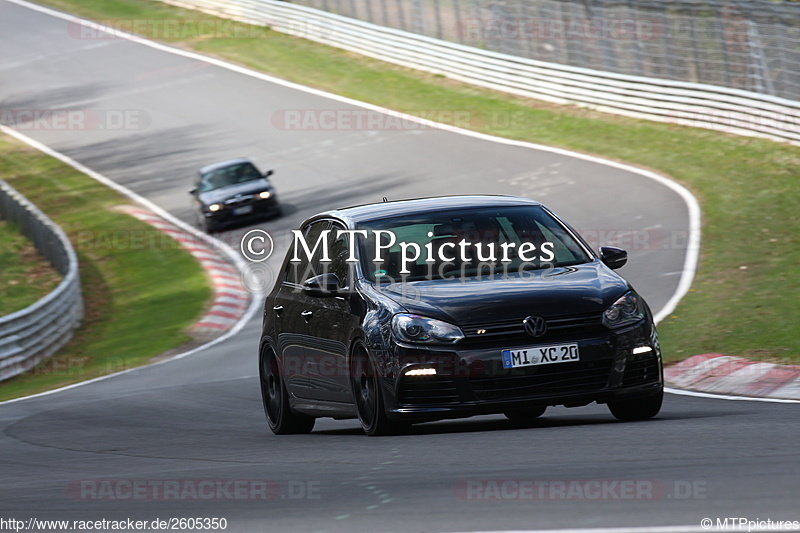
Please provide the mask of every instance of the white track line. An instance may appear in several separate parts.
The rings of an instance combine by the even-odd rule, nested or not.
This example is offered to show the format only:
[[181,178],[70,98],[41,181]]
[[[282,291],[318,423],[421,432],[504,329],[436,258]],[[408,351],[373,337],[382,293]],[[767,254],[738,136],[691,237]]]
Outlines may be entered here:
[[[627,171],[656,181],[675,192],[685,201],[689,216],[689,236],[684,266],[678,286],[673,295],[655,316],[655,321],[659,322],[673,312],[681,299],[688,291],[695,276],[700,246],[701,229],[701,211],[696,199],[688,189],[667,177],[638,167],[564,149],[498,137],[433,122],[408,115],[407,120],[467,136],[500,144],[522,147],[561,155],[592,162]],[[89,25],[95,30],[100,30],[157,50],[188,58],[289,88],[350,105],[394,116],[397,112],[385,108],[304,86],[210,57],[168,46],[45,7],[29,3],[24,0],[4,0],[22,7],[77,24]],[[161,208],[130,190],[64,155],[17,132],[12,132],[13,136],[85,173],[124,195],[141,203],[193,234],[200,234],[197,230],[177,219]],[[228,338],[242,328],[238,327],[209,344],[173,358],[183,357]],[[227,251],[231,250],[226,245],[201,233],[203,238]],[[255,309],[252,304],[246,316],[251,317]],[[107,378],[115,374],[81,383],[83,384]],[[49,394],[65,389],[57,389],[43,394]],[[3,131],[14,131],[3,127]],[[77,383],[66,388],[81,385]]]
[[773,398],[752,397],[727,395],[709,393],[665,387],[664,391],[676,395],[698,397],[700,398],[739,401],[749,401],[760,402],[777,403],[800,404],[800,400]]

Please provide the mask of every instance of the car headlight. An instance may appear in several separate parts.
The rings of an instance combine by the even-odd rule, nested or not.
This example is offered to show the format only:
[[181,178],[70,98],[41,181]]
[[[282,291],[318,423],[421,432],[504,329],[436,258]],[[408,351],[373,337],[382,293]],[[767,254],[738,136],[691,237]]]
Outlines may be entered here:
[[459,327],[442,321],[417,315],[401,313],[394,316],[392,320],[392,330],[397,339],[402,342],[417,344],[455,344],[463,339],[464,335]]
[[604,311],[602,321],[605,326],[609,328],[614,329],[629,325],[637,322],[641,320],[645,317],[645,311],[643,303],[640,297],[635,293],[631,291],[622,296]]
[[216,212],[222,209],[222,204],[216,203],[208,206],[209,211],[214,212]]
[[259,198],[263,199],[267,199],[271,197],[272,195],[273,194],[269,191],[263,191],[258,194]]

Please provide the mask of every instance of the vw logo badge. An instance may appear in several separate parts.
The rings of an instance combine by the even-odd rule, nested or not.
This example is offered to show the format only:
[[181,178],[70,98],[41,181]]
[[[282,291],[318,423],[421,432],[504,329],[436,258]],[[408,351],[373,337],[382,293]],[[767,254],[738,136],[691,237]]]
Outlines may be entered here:
[[532,315],[524,318],[523,324],[526,332],[533,337],[541,337],[547,332],[547,323],[543,316],[536,315]]

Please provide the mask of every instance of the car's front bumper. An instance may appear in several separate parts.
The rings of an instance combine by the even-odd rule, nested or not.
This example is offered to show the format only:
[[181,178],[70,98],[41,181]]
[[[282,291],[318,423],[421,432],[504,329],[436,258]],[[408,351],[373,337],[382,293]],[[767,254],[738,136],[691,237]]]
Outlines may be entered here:
[[[243,205],[236,208],[225,208],[216,212],[205,211],[203,214],[206,220],[206,226],[214,228],[220,228],[242,224],[252,221],[270,217],[280,214],[281,210],[277,197],[274,194],[271,198],[264,200],[258,200],[246,205]],[[237,214],[236,209],[247,208],[248,206],[252,209],[248,212]]]
[[[501,350],[521,347],[512,345],[461,347],[457,350],[419,350],[397,347],[384,381],[387,411],[392,418],[410,421],[418,421],[507,412],[539,406],[559,405],[578,406],[593,402],[604,403],[622,398],[653,395],[663,389],[663,376],[660,350],[655,329],[650,321],[643,321],[633,327],[617,332],[608,331],[559,342],[577,342],[580,353],[580,362],[566,362],[509,369],[503,369]],[[408,371],[415,368],[436,369],[436,375],[408,376]],[[633,354],[635,348],[650,348],[649,352]],[[537,345],[534,338],[527,345]]]

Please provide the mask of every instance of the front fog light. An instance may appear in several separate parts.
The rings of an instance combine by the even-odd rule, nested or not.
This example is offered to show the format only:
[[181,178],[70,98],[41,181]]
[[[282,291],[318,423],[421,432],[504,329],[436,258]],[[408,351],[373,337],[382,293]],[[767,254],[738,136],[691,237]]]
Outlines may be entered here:
[[403,375],[411,377],[416,376],[431,376],[437,374],[436,369],[432,368],[419,368],[410,370]]

